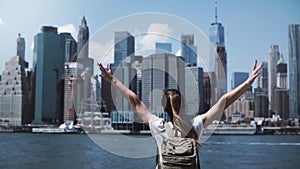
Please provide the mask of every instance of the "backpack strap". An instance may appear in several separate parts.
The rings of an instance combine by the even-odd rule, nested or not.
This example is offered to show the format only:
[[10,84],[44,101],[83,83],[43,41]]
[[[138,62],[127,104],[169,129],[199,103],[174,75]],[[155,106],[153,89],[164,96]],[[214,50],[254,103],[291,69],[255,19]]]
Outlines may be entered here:
[[168,123],[164,123],[164,128],[165,126],[166,132],[168,137],[175,137],[175,134],[173,130]]

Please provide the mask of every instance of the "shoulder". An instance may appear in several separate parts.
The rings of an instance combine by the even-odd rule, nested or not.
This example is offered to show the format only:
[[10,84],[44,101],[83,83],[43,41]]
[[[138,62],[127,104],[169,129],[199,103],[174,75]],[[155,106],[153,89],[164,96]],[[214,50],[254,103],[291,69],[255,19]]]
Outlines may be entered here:
[[202,115],[198,115],[192,119],[192,123],[197,133],[200,134],[203,128],[203,124]]
[[151,134],[154,136],[161,133],[165,132],[165,130],[166,130],[164,126],[165,122],[163,118],[159,118],[158,116],[152,114],[149,121],[149,127],[151,131]]

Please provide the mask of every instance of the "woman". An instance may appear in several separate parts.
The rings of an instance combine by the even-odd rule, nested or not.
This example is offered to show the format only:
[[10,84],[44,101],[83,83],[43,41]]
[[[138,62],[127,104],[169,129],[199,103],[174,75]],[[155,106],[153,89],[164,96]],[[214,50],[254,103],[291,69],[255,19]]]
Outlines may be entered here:
[[[189,120],[186,119],[181,112],[182,107],[182,97],[180,92],[175,89],[171,89],[165,90],[162,99],[162,103],[164,110],[168,115],[170,120],[169,124],[170,128],[176,129],[181,137],[185,137],[194,138],[199,143],[200,138],[200,134],[203,128],[209,125],[213,120],[220,119],[224,110],[242,95],[254,81],[258,77],[259,73],[263,66],[263,64],[257,67],[257,61],[255,61],[254,67],[252,73],[246,81],[236,88],[222,96],[216,104],[207,112],[205,114],[199,115]],[[112,75],[111,66],[107,71],[100,63],[98,65],[102,73],[101,75],[104,79],[112,84],[135,108],[137,112],[143,121],[145,123],[149,126],[152,135],[155,139],[158,147],[159,154],[161,154],[161,146],[164,139],[168,137],[166,132],[164,120],[152,114],[142,101],[139,99],[137,95],[125,86],[117,79]]]

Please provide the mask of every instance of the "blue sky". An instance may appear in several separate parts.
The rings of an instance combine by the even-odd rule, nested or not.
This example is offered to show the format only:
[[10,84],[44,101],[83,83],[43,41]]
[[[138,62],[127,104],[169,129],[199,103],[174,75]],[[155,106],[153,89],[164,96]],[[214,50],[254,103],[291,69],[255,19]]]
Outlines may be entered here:
[[[192,0],[188,1],[178,0],[153,0],[149,1],[133,0],[97,0],[92,0],[88,1],[80,0],[26,0],[22,1],[12,0],[0,0],[0,69],[4,69],[4,65],[16,52],[16,46],[15,42],[19,31],[26,40],[26,59],[31,65],[32,61],[32,47],[34,35],[38,33],[42,25],[53,25],[72,32],[75,37],[83,14],[86,16],[91,36],[102,28],[121,17],[142,12],[156,12],[167,13],[184,19],[194,25],[199,29],[207,36],[209,27],[214,20],[214,0]],[[300,23],[300,1],[296,0],[218,0],[218,21],[222,23],[225,28],[225,43],[227,52],[228,70],[228,80],[231,81],[231,75],[233,71],[243,71],[250,72],[254,59],[258,59],[259,61],[268,60],[269,48],[270,44],[278,44],[280,50],[283,54],[286,61],[288,62],[288,24],[295,23]]]

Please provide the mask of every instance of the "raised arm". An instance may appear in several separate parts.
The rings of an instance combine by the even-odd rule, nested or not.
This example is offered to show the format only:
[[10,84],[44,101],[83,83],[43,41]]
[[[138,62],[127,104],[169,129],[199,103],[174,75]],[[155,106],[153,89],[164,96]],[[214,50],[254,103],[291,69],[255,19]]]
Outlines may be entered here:
[[136,110],[139,116],[140,116],[144,123],[149,124],[149,120],[151,116],[151,113],[145,105],[138,97],[134,92],[129,89],[116,78],[112,74],[111,64],[107,71],[100,62],[100,65],[98,62],[98,65],[101,71],[102,72],[100,76],[104,78],[107,82],[111,83],[122,95],[124,97],[131,103]]
[[255,61],[253,71],[246,81],[231,91],[222,96],[216,104],[206,113],[202,115],[201,115],[204,125],[204,127],[208,126],[214,120],[218,120],[220,119],[222,115],[224,110],[228,107],[242,95],[251,85],[258,76],[263,66],[263,62],[260,66],[257,67],[257,61]]

